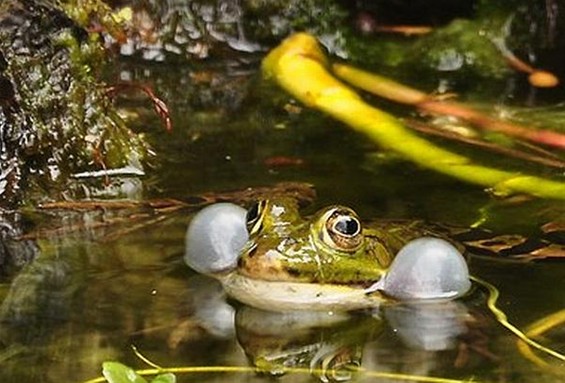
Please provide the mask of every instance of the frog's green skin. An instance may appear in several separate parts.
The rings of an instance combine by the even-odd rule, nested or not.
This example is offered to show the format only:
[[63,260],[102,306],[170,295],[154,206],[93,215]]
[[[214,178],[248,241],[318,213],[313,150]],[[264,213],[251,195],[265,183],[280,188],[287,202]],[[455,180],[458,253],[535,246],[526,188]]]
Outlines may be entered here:
[[386,298],[376,291],[366,290],[381,278],[392,262],[394,256],[409,240],[432,234],[419,223],[370,222],[362,226],[360,219],[353,210],[342,206],[329,206],[308,219],[300,216],[295,199],[282,197],[271,200],[262,201],[248,212],[249,240],[240,255],[237,269],[220,277],[228,294],[245,303],[259,308],[280,310],[289,309],[321,309],[348,310],[379,306]]
[[[241,255],[238,265],[238,272],[252,278],[274,281],[287,281],[350,285],[364,285],[371,284],[380,279],[389,267],[394,255],[410,240],[429,234],[418,222],[401,224],[389,222],[370,222],[363,225],[355,212],[347,207],[339,206],[331,206],[322,210],[309,219],[302,218],[299,214],[297,204],[292,198],[260,201],[257,215],[253,209],[249,213],[258,217],[248,217],[250,238]],[[341,234],[334,226],[349,223],[353,235]]]

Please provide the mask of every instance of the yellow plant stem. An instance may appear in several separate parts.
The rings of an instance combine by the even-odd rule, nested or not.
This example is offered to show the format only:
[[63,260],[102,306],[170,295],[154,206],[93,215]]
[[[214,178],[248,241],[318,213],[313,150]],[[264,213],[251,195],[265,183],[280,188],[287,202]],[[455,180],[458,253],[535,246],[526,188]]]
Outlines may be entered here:
[[485,115],[471,108],[465,104],[447,101],[439,101],[425,93],[397,82],[385,77],[343,64],[333,64],[332,68],[334,73],[340,78],[356,87],[385,98],[398,102],[415,106],[426,112],[434,114],[455,116],[470,122],[483,129],[499,132],[512,136],[531,141],[557,147],[565,150],[565,135],[551,130],[536,129],[495,118]]
[[523,342],[532,347],[557,359],[565,362],[565,355],[542,345],[531,339],[531,338],[509,322],[505,313],[496,306],[499,295],[498,289],[488,282],[476,277],[471,277],[472,280],[485,288],[489,293],[487,301],[487,305],[499,323],[519,338]]
[[526,333],[529,336],[539,336],[555,327],[560,325],[565,324],[565,309],[563,309],[537,321],[532,324],[527,328]]
[[137,347],[134,345],[131,346],[131,347],[135,355],[141,360],[150,366],[156,369],[160,370],[164,369],[163,368],[150,360],[138,351]]
[[[253,367],[235,366],[188,366],[186,367],[174,367],[158,369],[144,369],[135,371],[138,375],[145,376],[149,376],[166,373],[186,374],[189,373],[260,373],[265,371]],[[465,383],[467,382],[480,383],[475,380],[466,380],[452,379],[437,377],[414,375],[398,373],[382,372],[360,369],[357,371],[367,377],[395,380],[407,382],[436,383]],[[306,368],[288,368],[284,371],[288,373],[313,374],[319,373],[320,374],[327,373],[327,370],[317,370]],[[92,379],[81,383],[102,383],[106,381],[104,377]]]
[[[263,373],[267,371],[258,367],[240,366],[193,366],[173,367],[163,368],[147,358],[139,351],[135,345],[132,345],[132,350],[139,359],[153,368],[136,370],[135,373],[140,376],[150,376],[168,373],[178,374],[199,373]],[[429,383],[460,383],[471,382],[468,380],[451,379],[445,378],[396,373],[367,370],[360,367],[350,370],[353,372],[362,374],[367,377],[414,382]],[[333,370],[325,369],[303,368],[295,368],[291,367],[284,369],[284,373],[306,374],[318,376],[322,376]],[[101,383],[106,381],[105,377],[99,377],[82,382],[83,383]],[[476,379],[471,381],[477,383]]]
[[[525,332],[526,336],[531,337],[537,337],[545,333],[555,327],[565,324],[565,309],[563,309],[539,320],[528,326]],[[527,358],[540,367],[551,370],[562,375],[565,373],[562,369],[555,369],[554,366],[550,365],[533,353],[528,344],[518,341],[518,347],[521,353]]]
[[[305,33],[298,33],[288,38],[268,54],[263,63],[263,71],[266,77],[272,78],[283,88],[306,105],[322,111],[343,122],[355,130],[366,135],[383,148],[399,153],[406,158],[420,165],[465,181],[492,188],[494,192],[501,194],[509,194],[513,192],[521,192],[541,197],[565,199],[565,183],[539,177],[501,170],[475,164],[468,158],[437,146],[414,134],[404,127],[396,118],[365,103],[358,94],[332,76],[327,69],[327,60],[315,38]],[[420,96],[417,91],[410,96],[417,100]]]
[[356,87],[364,90],[376,95],[399,103],[412,105],[416,106],[434,100],[433,97],[426,93],[395,81],[389,78],[355,68],[349,65],[334,63],[332,66],[332,70],[339,78]]

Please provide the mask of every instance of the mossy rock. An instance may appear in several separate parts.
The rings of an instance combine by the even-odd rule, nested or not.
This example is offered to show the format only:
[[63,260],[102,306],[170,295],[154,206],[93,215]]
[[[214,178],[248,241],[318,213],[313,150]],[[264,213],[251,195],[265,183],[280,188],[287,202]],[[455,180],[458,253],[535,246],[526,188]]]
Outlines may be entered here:
[[57,6],[40,0],[9,0],[0,5],[0,159],[0,208],[47,198],[59,198],[77,173],[130,166],[141,170],[149,150],[143,137],[129,130],[114,108],[105,84],[98,79],[99,70],[105,63],[106,55],[98,35],[89,33]]

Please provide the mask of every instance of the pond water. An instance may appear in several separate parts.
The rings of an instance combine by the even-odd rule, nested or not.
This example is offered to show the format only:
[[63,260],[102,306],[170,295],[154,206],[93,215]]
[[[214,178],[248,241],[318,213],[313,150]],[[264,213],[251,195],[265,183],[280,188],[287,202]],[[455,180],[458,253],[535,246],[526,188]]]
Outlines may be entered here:
[[[367,372],[352,375],[354,381],[404,381],[391,376],[377,377],[368,372],[407,374],[484,382],[552,382],[565,379],[565,365],[543,354],[535,354],[551,366],[542,368],[518,349],[516,337],[498,323],[486,306],[487,292],[478,287],[467,297],[451,306],[425,309],[407,306],[374,313],[298,315],[259,312],[226,299],[216,282],[196,274],[183,263],[184,235],[194,209],[187,207],[156,212],[150,209],[73,211],[72,217],[48,213],[37,219],[46,230],[27,240],[27,246],[36,250],[38,257],[15,277],[3,281],[0,335],[2,343],[0,378],[1,382],[79,382],[100,376],[103,361],[116,360],[136,368],[148,367],[132,352],[132,346],[160,366],[250,366],[253,361],[276,374],[281,363],[317,369],[343,366],[333,377],[329,371],[289,374],[277,378],[282,382],[350,378],[348,366],[362,366]],[[174,130],[167,134],[145,100],[125,99],[123,108],[137,117],[130,124],[150,137],[158,157],[142,183],[123,183],[121,187],[130,195],[153,200],[171,198],[186,202],[198,195],[292,181],[313,184],[318,195],[315,201],[305,209],[307,214],[326,204],[339,203],[353,207],[364,218],[396,218],[419,219],[465,227],[478,223],[496,233],[537,236],[542,224],[563,219],[563,203],[549,200],[497,200],[479,188],[441,176],[379,151],[372,143],[333,120],[284,101],[271,89],[260,89],[257,59],[244,63],[219,62],[197,68],[122,62],[114,76],[151,84],[171,108]],[[500,291],[499,305],[512,323],[522,328],[564,308],[565,264],[553,261],[533,263],[475,256],[470,259],[471,273],[494,284]],[[249,382],[272,382],[268,374],[235,373],[177,374],[178,381]],[[561,325],[538,337],[542,344],[565,351],[565,326]]]

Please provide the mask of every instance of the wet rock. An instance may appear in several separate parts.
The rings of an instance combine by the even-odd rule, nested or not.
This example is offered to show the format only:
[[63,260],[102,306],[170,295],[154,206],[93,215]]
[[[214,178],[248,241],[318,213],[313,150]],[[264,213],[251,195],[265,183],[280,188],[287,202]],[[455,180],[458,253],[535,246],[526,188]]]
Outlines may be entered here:
[[100,41],[95,35],[91,35],[53,4],[39,0],[9,0],[0,5],[0,208],[8,208],[27,202],[47,198],[60,198],[75,173],[132,166],[140,167],[148,151],[142,137],[131,132],[116,113],[104,84],[97,79],[99,68],[104,64],[105,54]]
[[265,0],[222,0],[208,1],[170,0],[162,1],[154,0],[144,1],[134,0],[129,2],[133,11],[133,15],[128,35],[128,42],[119,46],[120,53],[125,56],[132,56],[151,61],[167,61],[183,59],[200,59],[233,57],[265,52],[294,31],[307,29],[328,40],[328,36],[336,34],[336,27],[346,16],[344,10],[334,2],[326,0],[293,1]]

